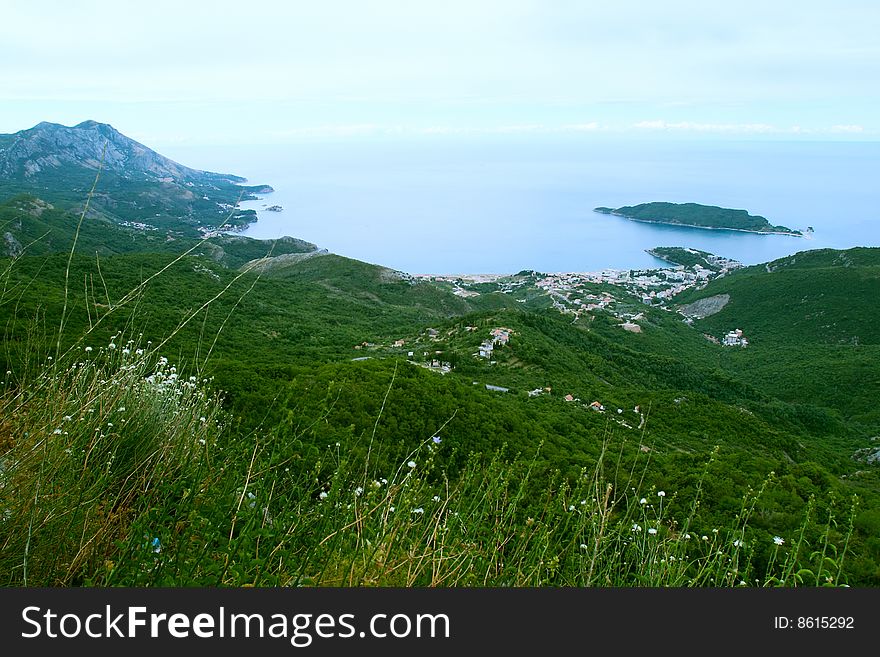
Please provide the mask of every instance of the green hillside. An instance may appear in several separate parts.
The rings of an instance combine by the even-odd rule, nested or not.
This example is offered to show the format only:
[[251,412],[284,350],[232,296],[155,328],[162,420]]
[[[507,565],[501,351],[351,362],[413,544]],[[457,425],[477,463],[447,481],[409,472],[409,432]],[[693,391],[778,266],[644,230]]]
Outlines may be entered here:
[[[876,481],[848,457],[868,442],[863,429],[805,399],[784,401],[715,358],[718,348],[660,309],[650,311],[641,336],[623,332],[600,312],[592,321],[575,323],[551,309],[529,309],[496,291],[468,300],[377,266],[328,255],[291,262],[281,258],[277,267],[241,273],[202,257],[185,257],[153,279],[169,262],[171,256],[133,255],[73,258],[69,280],[91,282],[70,287],[63,344],[73,347],[66,358],[83,359],[85,346],[108,354],[106,345],[127,339],[156,348],[189,375],[214,378],[213,386],[224,391],[227,428],[217,444],[226,444],[231,472],[248,466],[247,445],[260,435],[260,487],[297,493],[305,483],[283,485],[284,473],[318,471],[318,480],[343,476],[324,451],[339,443],[353,475],[368,458],[371,472],[388,473],[439,431],[445,447],[432,457],[433,472],[419,485],[433,487],[445,478],[460,487],[501,458],[508,474],[531,500],[510,522],[513,533],[531,513],[550,513],[540,495],[577,487],[581,472],[601,467],[602,477],[648,489],[676,491],[666,508],[704,528],[729,530],[748,486],[756,490],[771,476],[775,492],[765,494],[748,531],[759,546],[775,534],[795,532],[809,507],[822,509],[815,522],[854,492],[875,500]],[[29,379],[27,372],[55,350],[53,329],[64,308],[65,255],[20,258],[7,271],[2,317],[6,329],[4,365],[21,385]],[[861,514],[852,543],[847,576],[861,582],[873,581],[876,556],[866,532],[873,516]],[[498,348],[491,363],[472,354],[496,325],[511,329],[510,343]],[[544,583],[579,581],[569,562],[556,579],[544,572]],[[448,375],[419,366],[432,358],[454,364]],[[290,536],[264,528],[261,535],[290,550]],[[117,571],[114,577],[73,581],[143,581]],[[761,548],[752,567],[767,567],[769,554]],[[822,536],[822,524],[810,524],[809,535]],[[221,513],[207,499],[203,514]],[[550,387],[550,392],[531,398],[526,392]],[[696,515],[687,510],[697,498],[703,500]],[[198,581],[212,581],[210,573],[199,570]],[[587,408],[595,400],[605,407],[604,412]],[[709,461],[712,477],[699,479]],[[167,583],[189,576],[178,570]],[[512,582],[534,582],[520,573]],[[351,546],[333,559],[349,558]],[[486,383],[508,391],[486,390]]]
[[747,268],[715,281],[699,292],[689,291],[675,300],[684,303],[719,294],[730,294],[730,300],[719,312],[694,323],[700,331],[719,336],[734,328],[741,328],[751,342],[746,350],[726,350],[720,354],[719,364],[735,376],[748,377],[757,385],[783,399],[805,401],[820,407],[836,409],[845,416],[876,428],[880,426],[880,414],[875,401],[880,390],[880,332],[874,320],[873,301],[880,290],[880,249],[857,248],[844,251],[823,250],[806,252],[766,264]]

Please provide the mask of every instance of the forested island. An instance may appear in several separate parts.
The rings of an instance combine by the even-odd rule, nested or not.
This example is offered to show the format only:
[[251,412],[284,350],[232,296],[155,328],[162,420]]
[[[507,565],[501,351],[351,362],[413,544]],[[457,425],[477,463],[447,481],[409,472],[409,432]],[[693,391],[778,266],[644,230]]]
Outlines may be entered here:
[[636,221],[684,226],[707,229],[734,230],[759,233],[802,236],[802,232],[780,225],[773,225],[763,216],[749,214],[746,210],[724,208],[693,203],[650,202],[633,206],[625,206],[615,209],[604,207],[595,208],[596,212],[624,217]]

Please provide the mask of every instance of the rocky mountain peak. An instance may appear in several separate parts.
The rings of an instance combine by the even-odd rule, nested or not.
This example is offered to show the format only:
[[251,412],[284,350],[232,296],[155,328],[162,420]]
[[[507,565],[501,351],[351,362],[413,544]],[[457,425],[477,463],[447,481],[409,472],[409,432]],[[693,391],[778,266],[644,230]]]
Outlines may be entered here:
[[48,172],[66,167],[90,170],[103,169],[128,178],[149,178],[181,184],[212,181],[221,179],[232,182],[243,182],[242,177],[199,171],[179,164],[126,136],[108,124],[88,120],[71,127],[49,122],[41,122],[32,128],[5,136],[6,147],[0,150],[0,175],[11,178],[35,179]]

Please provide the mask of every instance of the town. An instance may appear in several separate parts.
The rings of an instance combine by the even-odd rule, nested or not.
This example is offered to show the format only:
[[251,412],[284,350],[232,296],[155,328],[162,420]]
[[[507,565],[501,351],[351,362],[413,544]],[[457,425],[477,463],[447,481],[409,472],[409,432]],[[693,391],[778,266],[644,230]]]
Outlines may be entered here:
[[[542,273],[531,271],[524,271],[512,276],[488,274],[468,275],[419,275],[414,278],[450,285],[454,294],[463,297],[475,297],[486,291],[514,295],[518,303],[528,303],[530,296],[529,291],[548,296],[553,307],[562,313],[572,315],[576,322],[583,314],[599,310],[608,311],[621,320],[621,328],[633,332],[641,332],[636,322],[644,316],[638,312],[631,312],[631,300],[635,299],[647,305],[667,310],[674,310],[670,300],[685,290],[705,287],[709,281],[742,267],[738,261],[695,250],[676,247],[649,251],[656,257],[669,260],[670,266],[656,269],[635,270],[606,269],[596,272]],[[675,263],[667,253],[685,255],[685,259],[698,261],[690,266]],[[615,306],[629,306],[619,311]]]
[[[544,273],[526,270],[514,275],[479,274],[473,275],[408,275],[400,273],[400,277],[413,283],[420,280],[436,284],[465,299],[493,293],[509,295],[517,302],[532,307],[551,307],[563,315],[571,316],[573,324],[601,313],[613,317],[622,330],[637,334],[642,333],[647,310],[644,306],[680,314],[684,323],[692,325],[696,316],[675,304],[674,297],[688,289],[702,289],[711,281],[743,266],[737,261],[691,249],[667,247],[649,251],[652,255],[668,262],[670,266],[653,269],[637,270],[606,269],[596,272]],[[504,361],[502,349],[508,346],[517,333],[506,326],[480,327],[467,325],[441,331],[431,327],[424,329],[419,336],[399,337],[384,345],[364,342],[354,346],[354,350],[367,350],[377,355],[389,352],[404,355],[413,364],[441,374],[447,374],[455,369],[459,351],[446,349],[448,339],[474,345],[465,335],[480,331],[482,339],[469,356],[490,366]],[[722,347],[746,347],[750,344],[742,328],[735,328],[722,336],[702,335],[708,340]],[[583,401],[567,393],[562,399],[605,414],[605,406],[598,400]],[[640,421],[634,425],[628,424],[621,409],[616,409],[614,420],[629,428],[641,428],[645,418],[637,406],[635,412]],[[550,394],[550,386],[527,391],[530,398]],[[500,393],[510,392],[508,388],[485,382],[486,391]],[[352,360],[368,360],[375,356],[359,356]],[[678,259],[689,264],[678,264]]]

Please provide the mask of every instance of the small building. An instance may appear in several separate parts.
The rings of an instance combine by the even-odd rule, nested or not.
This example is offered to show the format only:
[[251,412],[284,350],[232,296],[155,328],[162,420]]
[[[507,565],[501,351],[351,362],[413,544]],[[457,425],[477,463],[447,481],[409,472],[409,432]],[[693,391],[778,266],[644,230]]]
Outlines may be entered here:
[[499,392],[505,392],[503,393],[509,392],[509,389],[504,387],[497,386],[489,384],[485,384],[485,388],[490,391]]
[[748,346],[748,340],[743,335],[743,331],[740,329],[735,329],[730,331],[723,337],[721,342],[725,346],[737,346],[744,347]]

